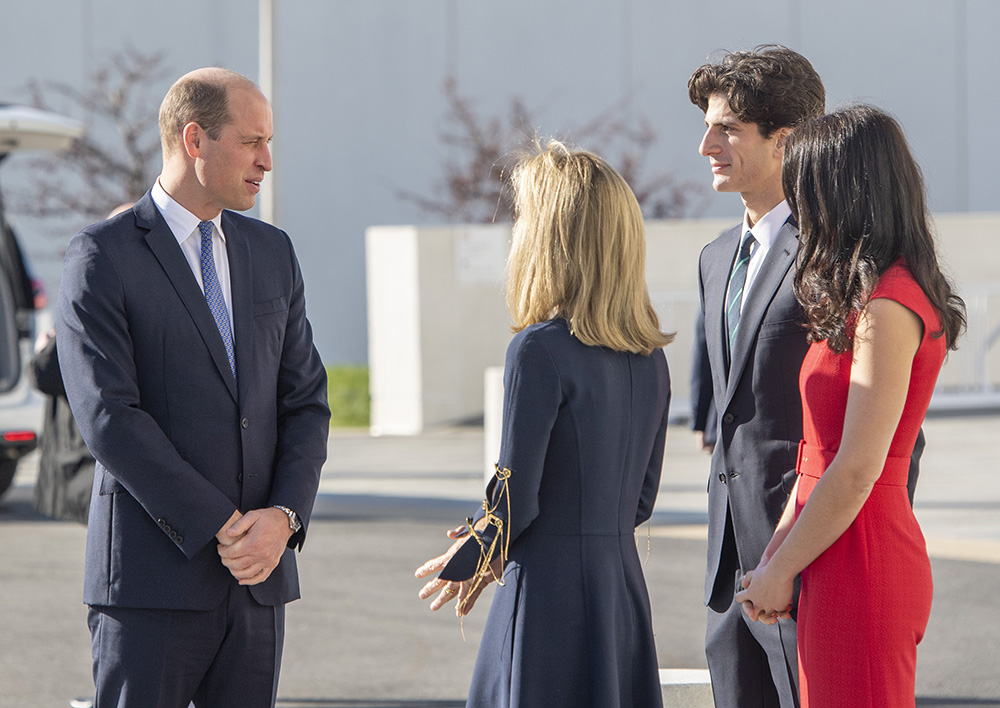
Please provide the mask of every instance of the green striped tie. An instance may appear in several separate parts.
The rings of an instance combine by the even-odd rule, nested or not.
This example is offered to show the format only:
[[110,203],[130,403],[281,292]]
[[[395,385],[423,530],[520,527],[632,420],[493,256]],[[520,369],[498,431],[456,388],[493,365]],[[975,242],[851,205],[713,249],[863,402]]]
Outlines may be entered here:
[[747,231],[744,238],[730,277],[726,301],[726,317],[728,336],[728,344],[731,351],[739,325],[742,299],[752,247],[756,242],[751,232]]

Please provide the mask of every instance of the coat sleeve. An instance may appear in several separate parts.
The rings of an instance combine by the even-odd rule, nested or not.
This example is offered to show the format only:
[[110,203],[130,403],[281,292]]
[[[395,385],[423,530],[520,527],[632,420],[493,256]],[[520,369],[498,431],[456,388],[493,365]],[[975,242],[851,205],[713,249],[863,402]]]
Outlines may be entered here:
[[668,421],[669,406],[671,394],[669,374],[664,353],[660,350],[653,355],[663,359],[662,363],[664,372],[663,382],[661,385],[665,386],[665,400],[661,418],[651,451],[637,509],[635,524],[636,528],[651,517],[659,489],[665,446],[665,438]]
[[713,392],[713,385],[705,332],[705,323],[703,311],[699,309],[694,328],[694,341],[690,382],[692,413],[691,426],[693,430],[706,432],[713,427],[711,418],[714,417]]
[[[503,426],[498,475],[490,482],[484,507],[489,507],[491,515],[500,521],[500,526],[489,524],[484,531],[466,541],[439,576],[449,580],[465,580],[473,576],[480,561],[482,548],[490,548],[496,540],[498,547],[506,547],[514,542],[539,514],[538,497],[549,440],[563,397],[557,364],[537,331],[519,334],[511,343],[506,357]],[[481,518],[485,512],[481,509],[476,518]]]
[[325,368],[313,343],[311,327],[306,315],[303,281],[299,265],[289,240],[290,265],[293,275],[289,311],[279,365],[277,398],[278,408],[277,416],[278,436],[274,475],[269,504],[284,506],[296,511],[303,528],[291,537],[288,546],[302,548],[319,484],[322,466],[326,459],[330,412],[327,401],[327,378]]
[[155,420],[140,407],[140,395],[123,284],[109,248],[97,238],[85,232],[76,236],[67,249],[60,289],[56,324],[59,360],[70,405],[85,441],[97,460],[134,497],[154,521],[166,519],[183,522],[183,540],[175,541],[187,558],[192,558],[211,541],[237,508],[231,500],[183,459]]
[[694,330],[694,338],[690,384],[690,392],[692,409],[691,430],[703,432],[705,444],[714,444],[717,438],[717,412],[714,402],[714,392],[713,379],[707,343],[703,285],[701,275],[701,269],[699,263],[699,305]]
[[59,366],[55,337],[53,335],[43,349],[31,359],[28,370],[32,383],[36,389],[47,396],[56,397],[65,397],[66,393]]

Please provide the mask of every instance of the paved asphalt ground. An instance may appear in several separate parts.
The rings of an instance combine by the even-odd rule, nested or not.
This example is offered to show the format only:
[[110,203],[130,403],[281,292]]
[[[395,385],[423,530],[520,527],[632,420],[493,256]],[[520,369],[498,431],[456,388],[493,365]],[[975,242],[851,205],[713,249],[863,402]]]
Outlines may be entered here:
[[[412,569],[447,546],[443,530],[459,522],[477,505],[482,489],[482,428],[464,427],[436,431],[412,438],[372,438],[360,431],[333,430],[319,498],[300,565],[304,598],[288,607],[286,645],[278,699],[279,708],[455,708],[462,707],[483,625],[488,595],[465,622],[465,642],[457,619],[448,610],[432,614],[415,595],[422,583],[413,578]],[[918,707],[1000,706],[1000,535],[1000,415],[929,418],[925,427],[928,442],[915,504],[934,564],[935,598],[930,624],[919,652],[917,683]],[[0,502],[0,708],[63,708],[90,691],[90,646],[81,594],[85,528],[78,525],[48,520],[33,513],[30,500],[35,471],[31,459],[19,474],[14,487]],[[705,550],[707,457],[695,450],[691,433],[681,428],[671,428],[658,506],[650,531],[650,551],[646,574],[651,596],[660,664],[664,668],[704,668],[702,588]],[[647,542],[644,528],[637,539],[642,551]]]

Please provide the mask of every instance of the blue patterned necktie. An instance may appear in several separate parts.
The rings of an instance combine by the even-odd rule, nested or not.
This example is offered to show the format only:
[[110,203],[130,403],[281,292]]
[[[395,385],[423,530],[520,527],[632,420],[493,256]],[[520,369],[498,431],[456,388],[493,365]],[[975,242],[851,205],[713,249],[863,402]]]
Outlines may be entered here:
[[201,235],[201,269],[204,291],[207,303],[212,313],[223,341],[233,376],[236,377],[236,370],[233,339],[231,329],[229,315],[216,270],[212,245],[213,225],[211,221],[202,221],[197,225]]
[[729,350],[731,351],[738,328],[741,314],[741,306],[751,252],[753,246],[756,242],[751,232],[747,231],[744,238],[730,278],[726,301],[726,318]]

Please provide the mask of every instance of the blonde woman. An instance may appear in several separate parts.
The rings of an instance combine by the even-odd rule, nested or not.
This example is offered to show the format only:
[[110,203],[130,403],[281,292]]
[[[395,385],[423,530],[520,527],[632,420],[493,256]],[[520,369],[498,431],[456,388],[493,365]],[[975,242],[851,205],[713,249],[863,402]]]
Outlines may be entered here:
[[673,337],[661,332],[645,285],[645,239],[642,217],[635,197],[622,177],[598,156],[551,141],[518,164],[512,176],[517,214],[508,266],[507,298],[515,332],[506,357],[503,432],[497,471],[481,509],[465,528],[450,533],[458,541],[443,555],[424,564],[415,574],[420,578],[441,572],[419,592],[436,609],[456,598],[458,615],[468,613],[485,584],[498,579],[468,698],[468,706],[641,708],[661,705],[649,602],[634,536],[635,528],[651,515],[660,479],[670,388],[663,348]]

